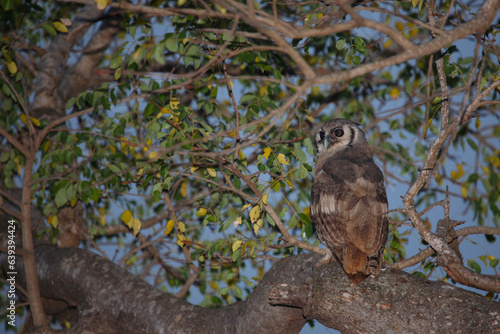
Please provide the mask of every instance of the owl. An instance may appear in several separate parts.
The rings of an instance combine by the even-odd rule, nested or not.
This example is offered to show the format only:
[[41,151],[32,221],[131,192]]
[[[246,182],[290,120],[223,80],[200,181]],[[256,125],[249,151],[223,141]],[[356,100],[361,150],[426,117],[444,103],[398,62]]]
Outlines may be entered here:
[[327,255],[318,265],[326,263],[334,256],[338,259],[350,280],[356,285],[361,284],[370,274],[375,276],[380,272],[382,253],[387,239],[388,229],[388,206],[383,174],[371,157],[365,135],[357,123],[343,119],[335,119],[326,123],[315,135],[315,141],[317,149],[317,159],[311,197],[311,217],[320,240],[327,247]]

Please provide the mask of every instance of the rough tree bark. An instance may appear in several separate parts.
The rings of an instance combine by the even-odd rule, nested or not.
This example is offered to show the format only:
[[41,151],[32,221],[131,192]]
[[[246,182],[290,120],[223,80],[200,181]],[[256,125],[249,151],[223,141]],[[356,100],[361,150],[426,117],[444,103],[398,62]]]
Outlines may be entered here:
[[[277,262],[264,277],[247,301],[216,309],[206,309],[189,303],[157,289],[109,261],[91,252],[75,248],[60,249],[46,245],[39,245],[36,250],[37,269],[42,296],[48,300],[57,301],[58,308],[51,310],[54,314],[73,309],[72,317],[65,314],[73,323],[70,332],[113,333],[195,333],[206,332],[229,333],[245,333],[249,331],[263,333],[298,333],[308,319],[316,319],[326,326],[348,333],[493,333],[500,332],[500,304],[477,294],[445,283],[422,280],[402,271],[394,270],[383,271],[378,278],[370,278],[357,287],[351,285],[340,267],[335,263],[317,268],[316,264],[322,256],[315,254],[306,254],[288,257]],[[17,264],[21,273],[22,262],[20,258]]]

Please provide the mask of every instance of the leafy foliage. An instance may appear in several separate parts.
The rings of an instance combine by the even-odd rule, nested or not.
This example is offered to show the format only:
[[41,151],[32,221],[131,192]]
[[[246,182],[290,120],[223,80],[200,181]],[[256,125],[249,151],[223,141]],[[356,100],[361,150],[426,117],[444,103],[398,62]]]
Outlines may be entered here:
[[[243,3],[218,1],[208,4],[186,1],[153,2],[142,9],[129,3],[124,11],[104,1],[105,11],[68,54],[68,62],[60,65],[61,76],[88,55],[80,52],[106,26],[107,15],[118,17],[117,33],[108,44],[96,68],[91,68],[95,81],[91,86],[75,83],[81,90],[67,92],[58,112],[38,113],[32,97],[43,82],[36,66],[60,39],[70,36],[75,16],[87,9],[81,5],[52,2],[43,5],[6,1],[0,16],[2,67],[0,128],[4,128],[0,161],[1,195],[10,201],[9,193],[21,187],[27,157],[10,139],[14,139],[36,154],[31,185],[32,204],[41,214],[42,226],[37,235],[56,243],[66,222],[62,215],[64,208],[80,209],[83,222],[78,229],[86,247],[102,249],[110,258],[116,248],[123,266],[149,277],[152,283],[176,293],[195,274],[195,287],[205,298],[201,305],[214,307],[246,298],[265,271],[267,260],[303,251],[292,246],[278,225],[282,223],[291,235],[310,245],[319,245],[309,215],[310,186],[313,176],[314,158],[313,133],[318,124],[339,116],[359,122],[365,127],[375,157],[385,172],[388,189],[409,187],[416,179],[434,141],[439,137],[444,107],[453,119],[462,117],[480,93],[487,102],[476,106],[474,114],[441,149],[434,171],[415,201],[419,212],[436,204],[448,192],[458,206],[462,205],[470,225],[499,227],[500,177],[498,103],[498,48],[491,45],[497,32],[493,27],[481,39],[462,41],[438,53],[402,63],[392,63],[365,74],[329,84],[315,82],[316,77],[307,77],[307,69],[319,75],[346,72],[402,52],[394,35],[417,45],[431,38],[424,1],[394,5],[374,2],[348,8],[354,13],[366,11],[393,31],[391,37],[362,24],[327,34],[320,31],[351,22],[343,8],[320,2],[255,4],[253,15]],[[391,265],[408,257],[407,243],[420,241],[404,212],[391,213],[392,227],[385,260]],[[487,253],[478,259],[467,259],[468,266],[479,274],[484,267],[498,269],[498,258]],[[436,271],[435,257],[427,257],[415,273],[426,278]],[[473,19],[474,10],[454,3],[459,22]],[[438,58],[442,60],[448,94],[444,97],[435,63]],[[282,20],[279,28],[261,28],[276,14]],[[434,9],[435,14],[447,12],[449,1]],[[395,195],[389,204],[392,209],[403,207]],[[27,144],[33,137],[40,138],[39,145]],[[290,25],[297,31],[282,32]],[[428,220],[429,229],[437,222]],[[443,270],[437,278],[446,279]]]

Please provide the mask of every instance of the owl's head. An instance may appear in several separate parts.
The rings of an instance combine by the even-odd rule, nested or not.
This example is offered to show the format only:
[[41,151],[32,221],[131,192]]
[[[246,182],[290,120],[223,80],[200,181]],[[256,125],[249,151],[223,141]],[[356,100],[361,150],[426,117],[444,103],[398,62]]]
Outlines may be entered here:
[[355,149],[368,150],[368,144],[364,132],[360,129],[360,124],[344,119],[334,119],[324,124],[315,135],[315,141],[318,155],[325,153],[331,155],[348,148],[354,147]]

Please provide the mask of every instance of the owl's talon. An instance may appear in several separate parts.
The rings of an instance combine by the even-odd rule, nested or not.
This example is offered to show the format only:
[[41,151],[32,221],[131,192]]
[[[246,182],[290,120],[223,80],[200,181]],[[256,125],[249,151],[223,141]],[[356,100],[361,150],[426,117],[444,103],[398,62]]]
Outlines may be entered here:
[[324,257],[317,263],[316,267],[319,267],[327,263],[329,263],[333,256],[332,252],[328,249],[326,249],[326,253]]

